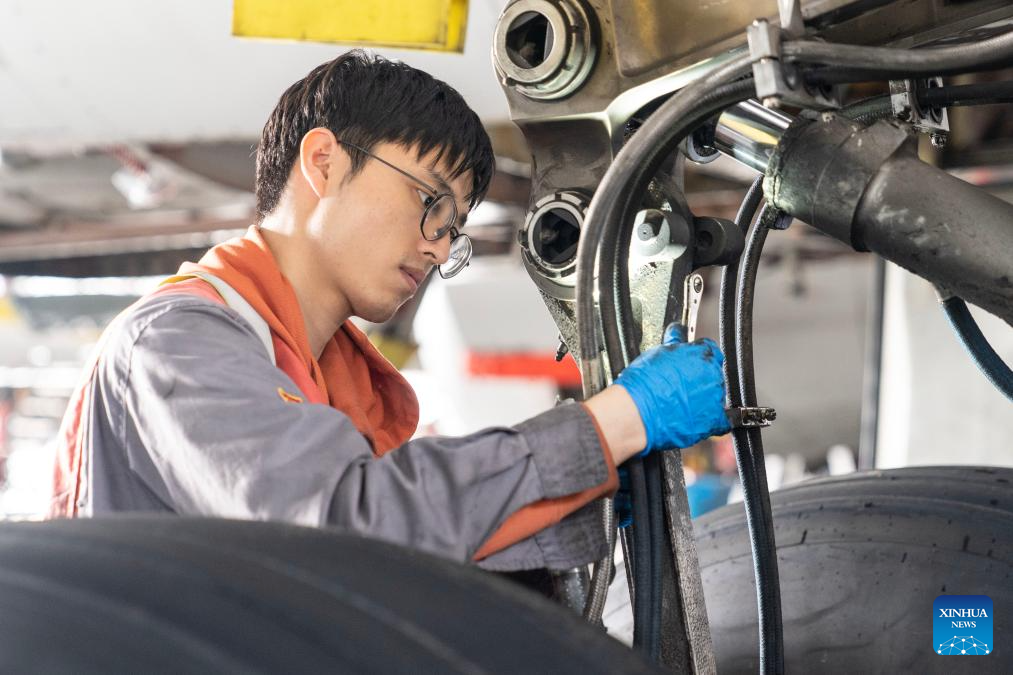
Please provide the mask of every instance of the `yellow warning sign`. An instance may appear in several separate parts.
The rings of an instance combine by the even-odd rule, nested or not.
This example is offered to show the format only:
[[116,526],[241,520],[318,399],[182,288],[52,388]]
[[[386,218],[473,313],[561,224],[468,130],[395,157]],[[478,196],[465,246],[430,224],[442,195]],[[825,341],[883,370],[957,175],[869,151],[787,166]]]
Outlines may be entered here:
[[233,36],[270,38],[444,51],[463,52],[469,0],[233,0]]

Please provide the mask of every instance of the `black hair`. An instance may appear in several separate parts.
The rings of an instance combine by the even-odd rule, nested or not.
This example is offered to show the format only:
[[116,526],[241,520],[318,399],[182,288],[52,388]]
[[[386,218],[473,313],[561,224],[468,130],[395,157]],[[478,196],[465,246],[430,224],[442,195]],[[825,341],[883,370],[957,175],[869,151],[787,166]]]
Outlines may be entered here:
[[[490,140],[479,119],[456,90],[425,72],[357,48],[317,67],[283,93],[264,127],[256,156],[255,196],[258,224],[276,208],[283,194],[292,168],[298,156],[302,137],[315,127],[327,127],[339,139],[370,151],[376,143],[389,142],[416,148],[419,158],[436,150],[436,161],[449,168],[449,181],[469,171],[473,175],[472,188],[466,199],[472,207],[483,199],[489,186],[494,168],[494,159]],[[352,176],[361,170],[367,158],[363,153],[343,145],[351,160]]]

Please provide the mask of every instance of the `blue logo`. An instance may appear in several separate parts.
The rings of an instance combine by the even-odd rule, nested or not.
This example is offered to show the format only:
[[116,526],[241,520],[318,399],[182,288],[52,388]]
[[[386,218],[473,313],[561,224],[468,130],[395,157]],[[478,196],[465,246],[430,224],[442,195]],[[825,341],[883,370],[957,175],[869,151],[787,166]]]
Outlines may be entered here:
[[939,655],[987,655],[993,651],[993,601],[986,595],[939,595],[933,603],[933,650]]

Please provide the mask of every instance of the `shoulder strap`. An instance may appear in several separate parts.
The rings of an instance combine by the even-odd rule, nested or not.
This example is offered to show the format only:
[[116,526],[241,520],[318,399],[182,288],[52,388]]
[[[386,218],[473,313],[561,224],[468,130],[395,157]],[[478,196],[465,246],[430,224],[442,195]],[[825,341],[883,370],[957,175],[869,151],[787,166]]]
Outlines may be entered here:
[[201,279],[213,287],[229,307],[238,313],[253,329],[265,348],[272,363],[277,365],[271,332],[268,324],[252,306],[238,292],[222,279],[206,272],[191,272],[187,274],[169,278],[163,283],[168,284],[194,277]]

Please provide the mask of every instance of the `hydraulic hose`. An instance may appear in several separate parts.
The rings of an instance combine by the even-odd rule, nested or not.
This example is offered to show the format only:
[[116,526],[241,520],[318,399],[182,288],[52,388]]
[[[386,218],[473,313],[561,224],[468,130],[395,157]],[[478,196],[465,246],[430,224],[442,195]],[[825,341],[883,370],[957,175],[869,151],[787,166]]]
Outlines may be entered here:
[[660,643],[662,619],[662,572],[663,566],[662,556],[667,548],[666,541],[663,487],[663,478],[661,456],[656,452],[645,458],[645,473],[650,529],[650,591],[648,598],[650,616],[644,651],[652,661],[657,662],[660,657]]
[[[650,537],[645,546],[635,545],[637,554],[634,572],[636,588],[634,646],[641,648],[651,659],[657,661],[660,655],[660,637],[662,610],[661,558],[666,548],[662,466],[658,457],[648,457],[644,464],[644,487],[647,491],[647,513],[638,513],[636,498],[634,502],[635,543],[643,533]],[[614,375],[618,374],[617,366],[623,366],[633,360],[639,352],[630,298],[628,263],[630,243],[632,236],[632,219],[609,223],[603,236],[600,255],[599,294],[602,316],[616,316],[616,322],[602,322],[607,351]],[[719,102],[720,110],[753,94],[754,88],[751,81],[718,87],[705,100]],[[639,486],[633,482],[630,486],[635,498]],[[699,115],[697,124],[708,118],[711,113]]]
[[[739,384],[737,361],[735,357],[735,307],[736,285],[739,264],[737,260],[725,266],[721,276],[719,296],[719,345],[726,358],[723,366],[726,391],[726,406],[730,407],[741,404],[741,396]],[[748,232],[749,227],[763,198],[762,182],[764,176],[759,176],[752,183],[735,217],[735,223],[743,233]]]
[[[737,460],[747,476],[743,475],[744,502],[747,513],[757,586],[761,648],[761,671],[780,673],[784,672],[783,653],[783,633],[776,547],[760,428],[737,429],[733,436],[736,447]],[[752,407],[757,405],[753,353],[753,313],[755,286],[762,249],[771,225],[771,217],[790,220],[790,216],[773,213],[771,207],[765,206],[761,211],[747,242],[739,275],[736,305],[735,354],[737,361],[742,406]],[[771,651],[766,655],[762,654],[765,647]]]
[[[743,488],[744,504],[756,582],[760,649],[760,671],[764,673],[783,673],[783,635],[776,553],[763,455],[762,441],[758,430],[737,429],[732,432],[737,466]],[[720,347],[726,356],[724,370],[728,407],[756,404],[751,341],[752,323],[752,298],[759,255],[766,230],[762,214],[755,227],[744,255],[743,272],[746,279],[742,284],[737,298],[736,289],[739,266],[737,261],[729,264],[722,273],[719,300],[719,335]],[[763,198],[762,177],[758,177],[750,187],[735,218],[736,225],[746,233]],[[744,359],[739,344],[748,347],[748,358]]]
[[970,106],[1013,102],[1013,82],[1003,82],[981,83],[962,85],[952,85],[918,90],[917,97],[918,103],[925,107],[947,107]]
[[977,323],[971,314],[964,300],[957,297],[950,297],[940,302],[951,325],[974,362],[989,381],[1012,402],[1013,400],[1013,372],[991,346],[981,331]]
[[[725,86],[728,81],[750,73],[749,57],[740,56],[676,94],[651,116],[613,162],[592,202],[578,246],[576,293],[577,322],[583,375],[588,376],[601,369],[601,349],[598,343],[594,295],[596,261],[600,270],[600,313],[608,361],[614,378],[639,350],[635,340],[621,337],[632,333],[632,312],[630,308],[627,264],[630,230],[622,237],[623,218],[594,217],[596,203],[624,201],[620,208],[629,213],[662,162],[694,128],[717,112],[756,93],[750,81]],[[629,467],[634,510],[634,551],[635,627],[634,644],[656,652],[651,643],[658,641],[660,625],[653,620],[660,615],[660,598],[654,590],[652,562],[656,554],[651,548],[650,535],[655,526],[649,510],[641,511],[647,496],[646,478],[641,484],[642,469],[635,460]],[[629,159],[643,143],[656,155],[646,163],[631,163]],[[653,145],[652,127],[655,134],[674,131],[668,143],[661,147]],[[633,182],[623,174],[631,170],[640,174]],[[664,110],[669,110],[670,121],[666,123]],[[620,303],[616,302],[617,289],[622,294]],[[663,546],[664,538],[656,546]]]
[[602,527],[606,534],[606,557],[596,563],[593,570],[590,585],[590,590],[583,609],[583,618],[595,624],[601,623],[608,588],[614,567],[615,548],[617,543],[616,522],[613,499],[607,498],[602,501]]
[[[725,107],[754,94],[753,82],[731,82],[752,70],[750,56],[740,55],[675,94],[658,108],[617,155],[597,190],[587,214],[578,247],[576,285],[576,310],[582,373],[586,377],[601,371],[602,351],[598,336],[594,295],[596,262],[599,266],[600,316],[615,320],[602,320],[604,350],[614,377],[637,351],[630,303],[627,263],[632,216],[640,199],[662,162],[695,127]],[[787,42],[781,46],[785,60],[828,64],[836,68],[861,69],[878,74],[902,72],[909,76],[924,74],[938,75],[987,69],[1013,61],[1013,33],[1006,33],[972,45],[910,51],[824,44],[810,41]],[[778,611],[774,625],[764,624],[764,634],[777,630],[772,641],[761,639],[761,671],[783,673],[783,652]],[[648,566],[649,552],[635,543],[635,588],[642,589],[647,578],[638,573]],[[764,476],[761,453],[759,471],[754,460],[744,464],[756,478]],[[776,592],[776,560],[771,529],[768,538],[758,539],[758,544],[769,540],[768,552],[773,556]],[[746,445],[763,453],[757,434],[746,434]],[[643,603],[639,598],[635,604],[638,622],[649,620]],[[639,499],[634,485],[634,514]],[[769,577],[764,601],[769,601]],[[635,528],[644,531],[643,520]],[[757,250],[762,246],[762,239],[757,239]],[[761,622],[765,619],[761,606]],[[742,281],[750,283],[748,275]]]
[[634,564],[633,568],[635,600],[633,604],[634,614],[634,627],[633,646],[648,652],[656,627],[652,622],[653,614],[651,592],[652,588],[653,563],[651,532],[647,485],[643,460],[638,457],[625,464],[629,473],[633,516],[633,552]]
[[[916,96],[919,106],[923,108],[940,108],[983,105],[1013,102],[1013,81],[992,83],[949,86],[917,89]],[[894,116],[890,95],[886,94],[860,100],[841,109],[840,114],[847,118],[866,125],[881,119]]]
[[760,210],[760,215],[748,238],[743,254],[742,266],[739,272],[739,285],[736,303],[736,351],[738,363],[741,401],[744,406],[757,406],[756,397],[752,331],[752,324],[755,287],[761,253],[770,228],[767,220],[771,215],[771,207],[766,205]]
[[872,72],[904,72],[910,75],[940,75],[970,72],[1013,64],[1013,30],[975,43],[943,47],[907,50],[901,49],[838,44],[806,40],[789,41],[782,44],[782,57],[790,61],[827,64],[836,67],[860,69]]
[[842,116],[864,125],[868,125],[880,119],[888,118],[893,116],[893,111],[890,95],[881,95],[858,101],[839,110]]
[[632,545],[630,539],[632,528],[628,527],[619,531],[619,539],[623,555],[624,565],[631,604],[633,607],[634,595],[635,591],[633,573]]
[[[614,248],[603,245],[600,263],[603,271],[599,276],[599,301],[604,315],[618,315],[619,321],[615,324],[604,326],[606,345],[622,350],[630,361],[640,352],[634,331],[635,323],[633,318],[629,278],[629,255],[633,229],[633,217],[628,217],[617,217],[607,222],[603,236],[603,242],[615,242]],[[720,110],[746,99],[756,93],[752,79],[718,87],[707,93],[699,103],[701,107],[705,106],[709,113],[698,114],[681,134],[678,142],[694,128]],[[643,133],[655,116],[662,114],[663,105],[634,136],[629,145]],[[653,176],[653,172],[645,177],[644,188]],[[594,197],[602,194],[604,182]],[[629,201],[632,196],[632,192],[623,197]],[[661,155],[656,161],[660,164],[665,156]],[[614,270],[613,274],[606,274],[606,270]],[[612,165],[619,162],[621,154]],[[589,209],[588,220],[592,217]],[[595,206],[592,200],[591,210]]]
[[[756,580],[760,653],[760,672],[765,673],[780,673],[784,671],[783,656],[783,636],[776,554],[761,438],[758,429],[737,429],[732,432],[736,458],[743,490],[745,511]],[[752,300],[760,253],[767,233],[765,214],[761,214],[749,238],[743,258],[741,275],[737,263],[730,264],[722,274],[719,302],[719,331],[720,345],[725,355],[725,380],[729,407],[756,405],[756,400],[752,353]],[[749,189],[734,221],[745,233],[762,200],[762,178],[757,178]]]
[[[594,270],[597,257],[607,287],[616,280],[616,232],[604,237],[606,221],[595,224],[588,217],[578,246],[577,321],[580,339],[582,374],[587,378],[600,369],[601,360],[594,299]],[[659,630],[658,624],[651,625],[658,605],[651,596],[652,584],[651,516],[647,498],[647,489],[642,464],[636,460],[629,463],[634,515],[633,550],[634,587],[637,597],[633,607],[636,614],[635,631],[635,645],[645,643],[645,632],[656,637]],[[733,95],[725,88],[707,93],[712,86],[749,72],[748,58],[740,57],[674,96],[685,101],[685,107],[691,115],[682,125],[681,136],[667,153],[658,157],[657,164],[670,153],[681,139],[700,123],[729,104],[745,99],[754,92],[751,82],[738,84]],[[619,337],[632,326],[631,317],[625,320],[616,311],[614,290],[609,288],[608,299],[600,308],[611,374],[615,377],[635,353],[628,350]],[[657,169],[657,165],[646,178],[645,185]],[[618,168],[614,162],[611,172]],[[638,345],[629,344],[635,350]]]
[[[743,55],[675,94],[650,117],[620,152],[606,173],[587,214],[578,245],[576,280],[576,312],[582,368],[583,373],[593,373],[600,367],[601,355],[595,306],[595,266],[601,249],[602,258],[601,277],[611,276],[613,272],[605,263],[604,256],[610,255],[614,266],[615,237],[610,241],[603,236],[609,224],[630,213],[635,206],[634,195],[640,196],[664,159],[697,124],[697,120],[705,119],[729,103],[724,100],[700,100],[709,92],[735,78],[747,74],[751,67],[749,56]],[[624,351],[613,338],[609,358],[622,361]],[[662,146],[654,142],[661,135],[671,135],[669,141]],[[608,299],[614,315],[614,296]],[[601,316],[610,316],[601,305]],[[742,101],[750,92],[743,92]]]

